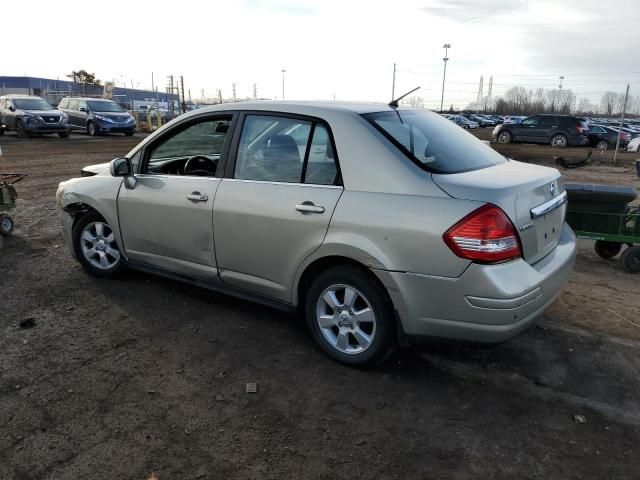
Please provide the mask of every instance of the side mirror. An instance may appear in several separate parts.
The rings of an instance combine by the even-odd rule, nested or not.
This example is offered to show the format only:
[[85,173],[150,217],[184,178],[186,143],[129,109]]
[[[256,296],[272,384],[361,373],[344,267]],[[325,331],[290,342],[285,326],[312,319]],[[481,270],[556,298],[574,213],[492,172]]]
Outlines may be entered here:
[[11,104],[8,108],[11,112],[15,112],[16,110],[16,108],[12,105]]
[[113,159],[110,163],[110,172],[111,176],[116,177],[124,177],[123,180],[125,188],[130,189],[135,188],[137,181],[135,176],[133,170],[131,163],[129,159],[124,157]]
[[110,163],[110,172],[112,176],[117,177],[122,177],[127,176],[132,174],[132,169],[131,164],[128,158],[121,157],[123,158],[119,158],[113,159]]
[[79,110],[81,112],[87,112],[87,108],[83,107],[80,107]]

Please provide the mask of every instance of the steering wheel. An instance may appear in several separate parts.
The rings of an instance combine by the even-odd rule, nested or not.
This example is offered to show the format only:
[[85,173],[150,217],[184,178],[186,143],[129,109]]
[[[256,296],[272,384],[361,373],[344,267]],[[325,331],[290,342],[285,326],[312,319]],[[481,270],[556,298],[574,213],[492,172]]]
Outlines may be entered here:
[[213,160],[203,155],[196,155],[187,160],[184,165],[184,175],[207,176],[215,176],[217,168],[217,160]]

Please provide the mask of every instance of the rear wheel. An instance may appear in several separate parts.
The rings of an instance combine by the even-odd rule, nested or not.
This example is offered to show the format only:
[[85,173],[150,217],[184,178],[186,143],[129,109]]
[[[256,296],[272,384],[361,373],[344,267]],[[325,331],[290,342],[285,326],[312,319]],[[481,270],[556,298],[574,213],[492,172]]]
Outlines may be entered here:
[[594,249],[597,255],[604,259],[610,259],[617,255],[620,251],[622,247],[622,243],[607,241],[599,240],[595,242]]
[[88,273],[100,277],[109,277],[114,275],[122,269],[123,264],[112,228],[98,212],[92,211],[82,216],[74,225],[72,235],[74,250],[76,257]]
[[63,138],[68,138],[70,133],[68,132],[61,132],[57,134],[60,136],[58,137]]
[[550,145],[553,147],[560,148],[565,148],[568,144],[568,140],[566,136],[562,134],[557,134],[552,137],[550,141]]
[[622,267],[626,272],[635,274],[636,273],[640,273],[640,246],[631,246],[624,250],[620,258],[620,262]]
[[371,366],[383,360],[395,342],[395,323],[392,305],[383,287],[371,277],[369,272],[352,266],[337,266],[324,271],[312,282],[305,301],[305,309],[307,324],[316,342],[332,358],[344,364],[352,366]]
[[16,123],[16,131],[19,138],[28,138],[28,133],[25,128],[22,120],[17,120]]
[[13,232],[14,228],[14,224],[13,220],[11,216],[7,214],[0,214],[0,235],[5,236],[9,235]]
[[599,140],[596,144],[596,148],[599,150],[607,150],[609,147],[609,142],[606,140]]
[[500,132],[497,138],[497,142],[503,144],[507,144],[512,142],[512,136],[511,132],[507,131],[502,131],[504,132]]

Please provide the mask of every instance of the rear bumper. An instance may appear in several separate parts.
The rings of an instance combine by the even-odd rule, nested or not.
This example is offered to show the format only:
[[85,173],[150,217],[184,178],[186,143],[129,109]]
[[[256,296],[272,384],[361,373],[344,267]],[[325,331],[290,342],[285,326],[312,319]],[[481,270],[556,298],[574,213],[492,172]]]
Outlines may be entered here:
[[450,278],[398,272],[374,271],[386,287],[398,312],[404,332],[410,337],[436,337],[487,343],[497,343],[505,341],[531,326],[559,294],[566,283],[575,261],[576,239],[569,226],[565,225],[557,247],[541,260],[532,265],[521,259],[497,265],[472,264],[460,277]]
[[576,146],[583,146],[588,144],[589,140],[587,136],[583,135],[577,135],[579,136],[569,138],[569,145]]

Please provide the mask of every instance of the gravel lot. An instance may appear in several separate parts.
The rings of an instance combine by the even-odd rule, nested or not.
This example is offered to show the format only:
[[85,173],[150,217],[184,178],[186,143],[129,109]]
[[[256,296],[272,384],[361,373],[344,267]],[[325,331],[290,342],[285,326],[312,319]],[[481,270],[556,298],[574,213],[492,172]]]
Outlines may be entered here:
[[[615,262],[596,258],[589,241],[581,243],[575,274],[540,326],[495,349],[436,343],[402,350],[376,369],[361,372],[334,364],[315,347],[298,319],[264,307],[133,271],[116,280],[97,280],[86,275],[65,250],[54,199],[57,183],[77,174],[82,166],[106,161],[129,150],[140,138],[108,137],[35,138],[22,141],[8,134],[1,138],[0,172],[19,171],[30,175],[17,185],[20,196],[14,235],[0,240],[0,480],[156,479],[341,479],[616,478],[637,478],[640,465],[637,449],[640,442],[640,302],[638,296],[640,276],[625,275]],[[625,154],[619,167],[610,166],[606,158],[582,169],[564,171],[567,179],[640,186],[630,164],[638,154]],[[501,145],[517,159],[551,165],[556,151],[547,146]],[[586,149],[566,149],[562,156],[585,156]],[[257,393],[245,393],[246,383],[257,383]],[[489,128],[476,134],[486,138]]]

